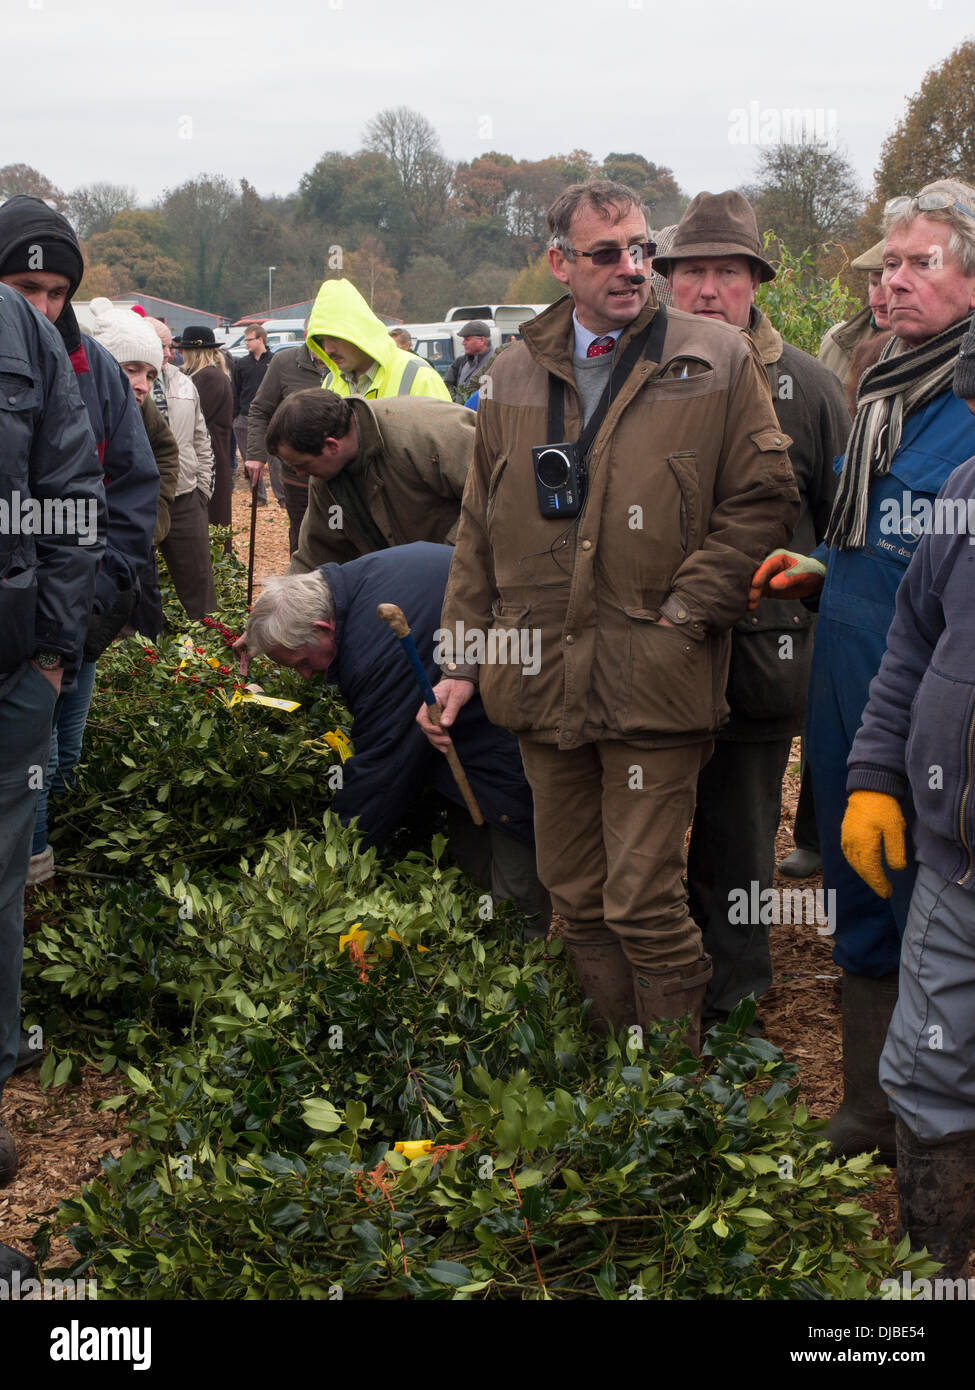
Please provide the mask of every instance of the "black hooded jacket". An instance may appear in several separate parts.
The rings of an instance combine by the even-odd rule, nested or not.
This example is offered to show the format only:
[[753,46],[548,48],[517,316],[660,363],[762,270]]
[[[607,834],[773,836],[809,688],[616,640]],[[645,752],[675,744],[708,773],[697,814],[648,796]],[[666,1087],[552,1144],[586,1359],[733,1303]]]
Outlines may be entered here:
[[66,678],[70,678],[80,657],[106,530],[105,495],[93,435],[70,364],[54,329],[19,293],[0,284],[0,700],[22,676],[37,651],[54,650],[64,657]]
[[[159,474],[128,378],[113,357],[92,338],[81,333],[70,299],[78,285],[73,276],[68,299],[55,325],[69,355],[94,436],[103,472],[108,513],[108,527],[104,557],[96,580],[94,612],[102,612],[116,607],[122,596],[133,588],[136,578],[149,559],[158,506]],[[80,246],[68,221],[38,198],[19,195],[0,206],[0,277],[13,251],[24,245],[60,245],[82,265]]]

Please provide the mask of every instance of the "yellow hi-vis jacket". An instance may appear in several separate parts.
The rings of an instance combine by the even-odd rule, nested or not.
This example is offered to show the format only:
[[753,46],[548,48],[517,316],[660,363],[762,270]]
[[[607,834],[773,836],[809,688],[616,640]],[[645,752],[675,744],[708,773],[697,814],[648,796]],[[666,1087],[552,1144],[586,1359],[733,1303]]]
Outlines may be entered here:
[[310,352],[326,364],[327,371],[321,385],[341,396],[353,394],[336,365],[316,340],[320,336],[340,338],[353,344],[379,363],[379,368],[365,392],[355,392],[369,399],[403,395],[424,396],[451,401],[450,393],[438,372],[417,356],[398,347],[389,335],[388,330],[372,311],[360,293],[347,279],[335,279],[322,284],[309,318],[306,342]]

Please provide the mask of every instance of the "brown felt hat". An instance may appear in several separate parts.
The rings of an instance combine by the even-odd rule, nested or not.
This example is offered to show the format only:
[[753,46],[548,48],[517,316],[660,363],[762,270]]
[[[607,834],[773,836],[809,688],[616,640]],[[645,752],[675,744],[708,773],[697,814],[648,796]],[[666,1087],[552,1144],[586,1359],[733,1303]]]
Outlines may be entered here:
[[851,263],[851,269],[869,272],[883,272],[883,256],[885,239],[883,238],[873,246],[854,259]]
[[702,192],[692,200],[679,223],[672,243],[665,255],[656,255],[653,260],[653,271],[667,277],[675,261],[689,258],[743,255],[756,263],[762,282],[774,279],[776,272],[765,258],[754,212],[749,202],[738,192],[730,190],[718,195]]

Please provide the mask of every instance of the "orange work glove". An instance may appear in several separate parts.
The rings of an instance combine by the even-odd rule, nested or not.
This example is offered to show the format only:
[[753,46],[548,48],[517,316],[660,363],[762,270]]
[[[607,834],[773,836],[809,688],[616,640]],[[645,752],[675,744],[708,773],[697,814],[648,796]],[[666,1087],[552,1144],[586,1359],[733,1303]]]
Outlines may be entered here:
[[762,597],[785,599],[802,599],[816,594],[821,590],[826,574],[826,569],[821,563],[808,556],[782,549],[778,549],[770,553],[755,572],[751,581],[748,600],[748,610],[754,610]]
[[906,869],[905,822],[896,798],[887,794],[866,790],[857,790],[850,794],[841,830],[841,848],[850,866],[879,897],[891,897],[892,887],[883,871],[881,849],[890,869],[901,870]]

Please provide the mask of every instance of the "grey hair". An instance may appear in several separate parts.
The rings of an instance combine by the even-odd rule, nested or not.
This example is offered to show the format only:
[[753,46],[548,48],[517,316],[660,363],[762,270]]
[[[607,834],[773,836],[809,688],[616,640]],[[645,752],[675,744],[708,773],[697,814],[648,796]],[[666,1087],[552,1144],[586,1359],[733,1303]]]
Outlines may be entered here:
[[314,626],[318,621],[333,622],[335,615],[335,606],[330,587],[319,570],[304,574],[270,578],[253,605],[244,634],[248,654],[265,653],[274,646],[292,652],[316,644],[319,635]]
[[921,190],[921,194],[931,192],[946,193],[969,209],[974,216],[968,216],[955,207],[922,211],[916,207],[887,217],[884,221],[884,231],[885,239],[893,229],[907,229],[917,217],[922,216],[949,225],[951,229],[947,244],[947,250],[956,257],[962,274],[968,276],[975,274],[975,188],[958,180],[942,179],[928,184]]

